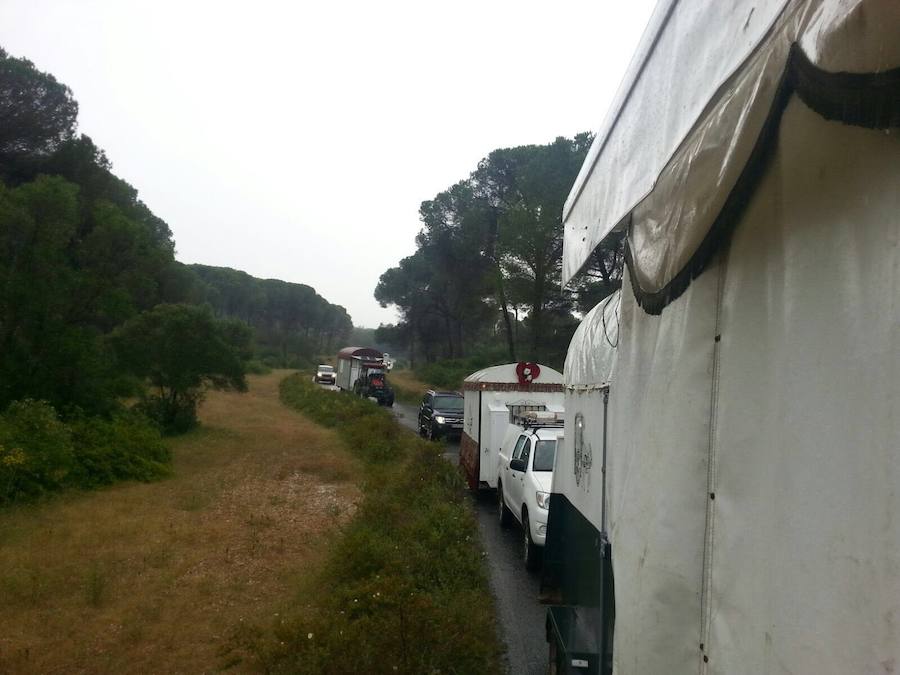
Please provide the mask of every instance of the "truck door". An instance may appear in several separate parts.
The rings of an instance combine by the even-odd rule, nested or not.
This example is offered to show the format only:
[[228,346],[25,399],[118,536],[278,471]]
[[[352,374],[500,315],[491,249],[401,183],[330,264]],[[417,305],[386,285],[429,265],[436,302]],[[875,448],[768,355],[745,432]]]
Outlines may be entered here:
[[[521,520],[521,510],[523,499],[524,471],[514,471],[510,468],[510,478],[508,491],[510,496],[509,505],[516,515],[516,518]],[[513,458],[523,460],[527,469],[527,463],[530,455],[532,442],[525,436],[521,436],[517,443],[515,452]]]
[[521,434],[516,442],[511,455],[507,458],[502,459],[501,465],[503,470],[502,482],[502,488],[506,503],[515,513],[518,519],[520,516],[520,505],[514,499],[515,492],[512,489],[512,485],[519,481],[520,472],[515,472],[510,469],[509,464],[511,460],[518,458],[527,439],[528,438]]

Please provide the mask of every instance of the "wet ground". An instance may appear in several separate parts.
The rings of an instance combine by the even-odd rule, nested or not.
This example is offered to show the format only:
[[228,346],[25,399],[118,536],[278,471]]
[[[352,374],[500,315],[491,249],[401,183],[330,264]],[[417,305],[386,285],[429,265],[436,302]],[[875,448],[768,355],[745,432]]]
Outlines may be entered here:
[[[513,675],[541,675],[547,672],[547,645],[544,631],[546,607],[538,602],[540,572],[530,573],[525,570],[522,558],[523,537],[521,528],[500,529],[495,491],[484,491],[473,497],[482,542],[488,559],[491,585],[497,601],[502,638],[507,650],[509,672]],[[401,424],[417,432],[417,407],[397,402],[394,406],[394,412]],[[444,441],[445,447],[444,458],[458,465],[459,441]]]

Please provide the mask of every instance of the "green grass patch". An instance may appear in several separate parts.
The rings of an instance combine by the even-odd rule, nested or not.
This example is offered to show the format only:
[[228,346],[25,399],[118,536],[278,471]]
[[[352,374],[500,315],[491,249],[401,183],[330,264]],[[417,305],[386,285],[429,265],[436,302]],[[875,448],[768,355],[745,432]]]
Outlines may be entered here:
[[477,525],[459,472],[441,457],[440,448],[400,428],[387,411],[367,401],[345,394],[322,390],[301,376],[290,376],[281,383],[282,401],[326,426],[335,428],[351,449],[364,461],[369,476],[358,511],[334,542],[327,561],[317,578],[299,590],[293,611],[271,631],[246,631],[242,638],[267,672],[380,673],[481,673],[501,671],[501,648],[497,637],[494,606],[481,549],[477,542]]

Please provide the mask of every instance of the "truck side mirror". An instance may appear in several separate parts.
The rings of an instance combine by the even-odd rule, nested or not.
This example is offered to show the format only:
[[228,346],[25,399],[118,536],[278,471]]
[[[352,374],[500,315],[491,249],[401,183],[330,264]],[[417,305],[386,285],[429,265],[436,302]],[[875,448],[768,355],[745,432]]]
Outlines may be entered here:
[[510,461],[509,466],[510,470],[514,471],[525,472],[526,468],[525,461],[521,459],[514,459]]

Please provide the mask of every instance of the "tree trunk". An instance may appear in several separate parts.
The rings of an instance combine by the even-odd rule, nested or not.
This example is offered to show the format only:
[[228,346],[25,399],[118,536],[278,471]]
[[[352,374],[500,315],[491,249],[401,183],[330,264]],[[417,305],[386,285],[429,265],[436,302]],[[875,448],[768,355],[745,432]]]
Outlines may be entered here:
[[445,323],[445,327],[447,338],[448,358],[452,359],[454,356],[453,333],[451,321],[450,317],[446,314],[444,318]]
[[543,308],[545,280],[543,266],[538,264],[535,271],[535,277],[531,316],[532,320],[532,338],[533,358],[539,361],[542,357],[543,337]]
[[503,285],[502,274],[498,268],[497,273],[497,283],[498,297],[500,302],[504,320],[509,356],[512,362],[516,362],[515,348],[515,344],[512,325],[510,319],[510,315]]

